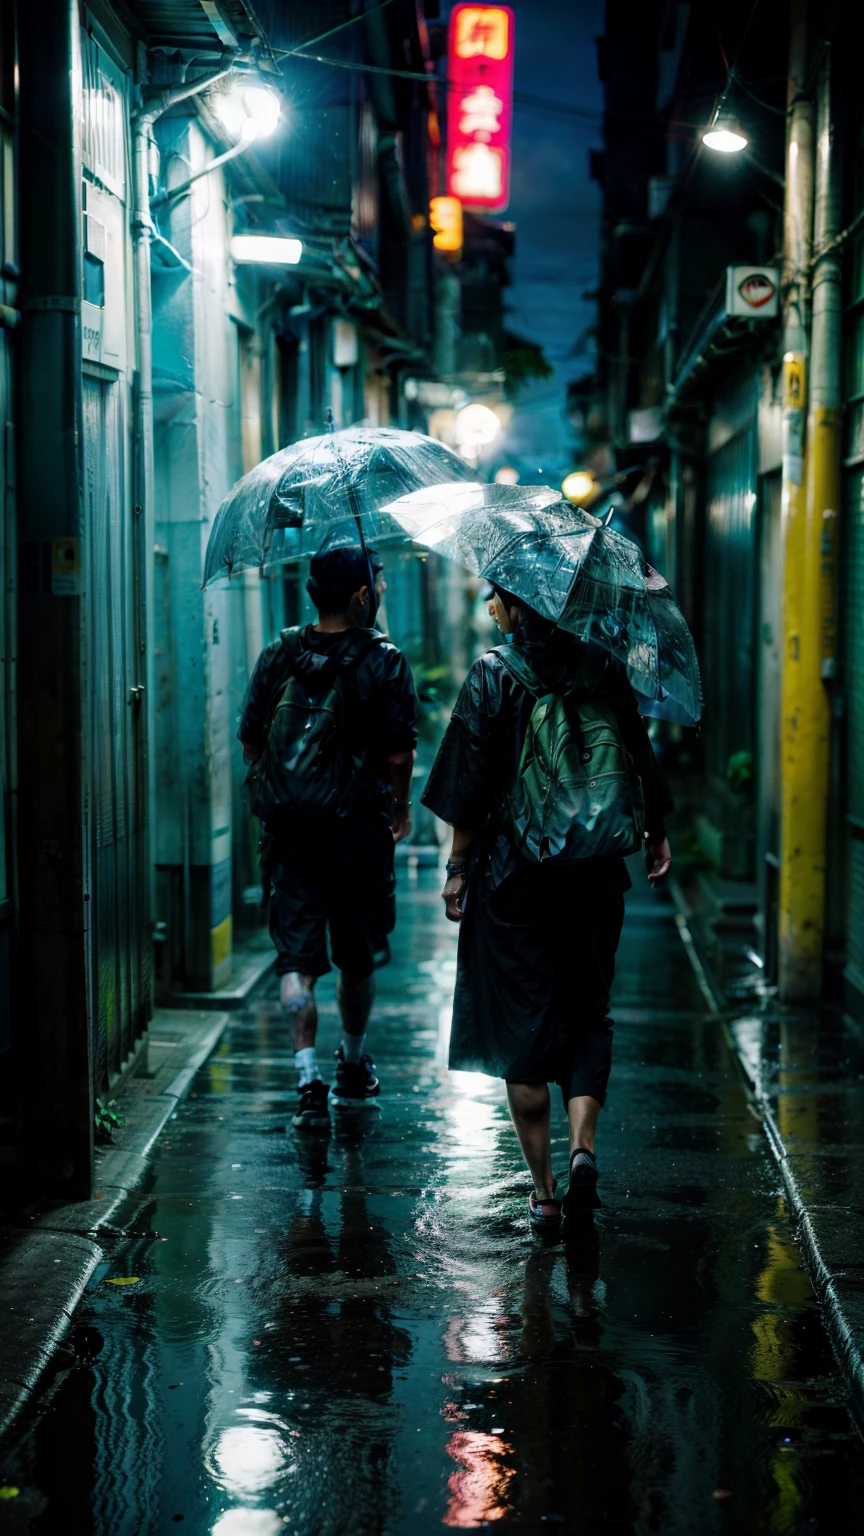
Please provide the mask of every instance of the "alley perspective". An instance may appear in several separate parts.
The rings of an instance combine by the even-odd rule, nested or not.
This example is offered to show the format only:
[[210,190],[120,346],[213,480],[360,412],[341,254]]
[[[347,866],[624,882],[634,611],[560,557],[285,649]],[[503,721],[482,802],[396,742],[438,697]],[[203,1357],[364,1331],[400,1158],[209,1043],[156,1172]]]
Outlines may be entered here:
[[554,1524],[578,1532],[853,1533],[864,1501],[864,128],[854,8],[828,0],[514,0],[512,6],[403,0],[0,0],[0,1532],[199,1536],[329,1536]]

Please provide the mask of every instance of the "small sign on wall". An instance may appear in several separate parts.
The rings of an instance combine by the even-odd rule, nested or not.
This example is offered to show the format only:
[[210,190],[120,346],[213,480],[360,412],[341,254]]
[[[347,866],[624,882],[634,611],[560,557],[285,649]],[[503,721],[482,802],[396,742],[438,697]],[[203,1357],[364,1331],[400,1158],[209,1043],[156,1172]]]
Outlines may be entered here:
[[726,297],[726,313],[731,316],[767,319],[776,318],[779,313],[780,291],[780,270],[775,267],[731,266],[727,268]]

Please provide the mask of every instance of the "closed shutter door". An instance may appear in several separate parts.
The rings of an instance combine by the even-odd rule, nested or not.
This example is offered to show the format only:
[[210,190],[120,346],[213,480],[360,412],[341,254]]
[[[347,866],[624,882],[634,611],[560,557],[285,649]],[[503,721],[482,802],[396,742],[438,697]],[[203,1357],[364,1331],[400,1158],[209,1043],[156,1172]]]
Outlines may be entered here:
[[712,725],[705,738],[709,770],[724,781],[730,756],[753,748],[754,694],[754,601],[756,554],[755,525],[757,450],[756,425],[754,419],[709,457],[707,471],[707,518],[705,560],[705,612],[703,662],[706,714]]
[[95,1091],[102,1091],[121,1067],[145,1023],[145,871],[141,807],[140,712],[130,693],[134,682],[133,563],[131,515],[124,489],[124,443],[121,384],[83,379],[84,446],[87,535],[87,613],[90,717],[90,968],[94,1034]]

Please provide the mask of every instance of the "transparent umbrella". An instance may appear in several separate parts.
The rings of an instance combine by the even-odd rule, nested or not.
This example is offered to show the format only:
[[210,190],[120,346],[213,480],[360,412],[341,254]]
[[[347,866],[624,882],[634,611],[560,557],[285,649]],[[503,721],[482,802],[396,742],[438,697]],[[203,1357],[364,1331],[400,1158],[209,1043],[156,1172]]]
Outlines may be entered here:
[[512,592],[549,620],[582,639],[598,643],[623,663],[644,713],[691,725],[700,719],[702,703],[698,664],[691,634],[664,578],[646,562],[635,544],[547,487],[454,484],[421,489],[390,503],[386,510],[415,542],[463,564],[469,571]]
[[326,537],[339,539],[336,525],[344,528],[344,542],[373,541],[400,532],[394,523],[380,513],[384,503],[421,487],[476,478],[461,459],[442,443],[418,433],[393,428],[360,427],[334,431],[300,441],[267,458],[237,482],[218,509],[207,545],[203,584],[236,571],[269,565],[315,551]]

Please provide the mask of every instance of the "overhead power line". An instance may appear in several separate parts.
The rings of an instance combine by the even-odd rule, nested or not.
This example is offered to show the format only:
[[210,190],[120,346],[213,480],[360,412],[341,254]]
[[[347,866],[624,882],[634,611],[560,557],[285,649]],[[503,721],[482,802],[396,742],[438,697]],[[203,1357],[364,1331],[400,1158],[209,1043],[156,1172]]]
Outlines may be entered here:
[[[456,83],[430,72],[405,70],[358,61],[311,54],[301,51],[313,45],[318,39],[312,39],[292,50],[273,50],[280,57],[294,57],[327,66],[363,73],[387,76],[392,78],[416,81],[448,91],[462,89]],[[575,106],[568,103],[517,91],[514,95],[514,101],[518,104],[533,109],[578,120],[590,121],[599,125],[603,115],[601,109],[592,109]],[[384,0],[385,5],[392,0]],[[373,12],[362,13],[367,16]]]
[[304,57],[302,50],[320,43],[363,20],[392,4],[395,0],[379,0],[379,3],[349,18],[324,32],[307,39],[290,49],[270,49],[275,57]]

